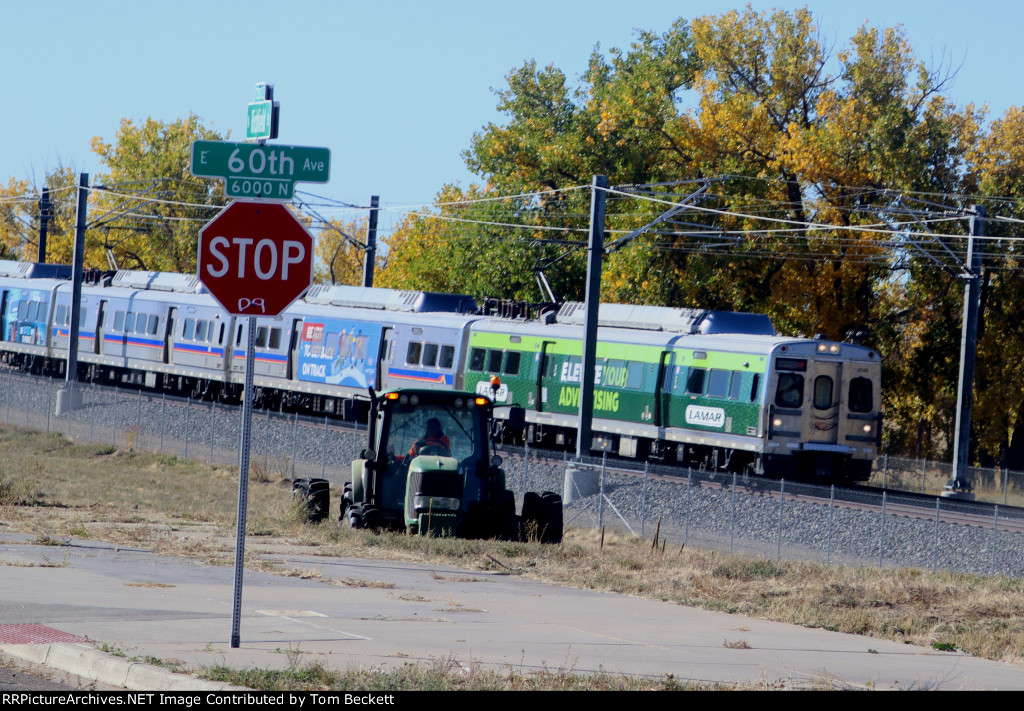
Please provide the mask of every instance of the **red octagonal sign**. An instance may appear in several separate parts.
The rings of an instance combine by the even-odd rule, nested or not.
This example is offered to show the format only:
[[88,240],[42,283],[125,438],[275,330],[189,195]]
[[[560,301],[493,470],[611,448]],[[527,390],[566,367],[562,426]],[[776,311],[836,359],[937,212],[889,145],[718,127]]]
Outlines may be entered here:
[[313,236],[282,203],[255,203],[235,201],[230,204],[201,230],[199,237],[198,277],[218,302],[231,314],[247,316],[276,316],[302,295],[312,283],[313,263]]

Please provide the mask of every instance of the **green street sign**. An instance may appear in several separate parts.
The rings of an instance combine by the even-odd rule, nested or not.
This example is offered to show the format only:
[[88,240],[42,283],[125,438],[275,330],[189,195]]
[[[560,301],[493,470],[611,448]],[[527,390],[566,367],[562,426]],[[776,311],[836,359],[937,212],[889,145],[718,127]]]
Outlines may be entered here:
[[263,140],[277,138],[277,133],[274,118],[274,101],[266,100],[248,104],[248,113],[246,138],[252,140]]
[[225,182],[225,193],[228,197],[253,199],[292,200],[295,182],[325,183],[329,181],[330,163],[330,150],[326,148],[256,144],[199,140],[192,143],[190,170],[194,176],[223,178]]

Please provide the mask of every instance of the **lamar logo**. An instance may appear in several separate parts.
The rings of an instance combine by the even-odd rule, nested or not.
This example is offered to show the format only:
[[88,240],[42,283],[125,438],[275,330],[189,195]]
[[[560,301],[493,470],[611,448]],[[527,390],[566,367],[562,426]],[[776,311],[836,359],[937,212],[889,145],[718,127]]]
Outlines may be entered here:
[[725,413],[723,409],[691,405],[686,408],[685,415],[685,419],[687,424],[709,427],[723,427],[725,422]]

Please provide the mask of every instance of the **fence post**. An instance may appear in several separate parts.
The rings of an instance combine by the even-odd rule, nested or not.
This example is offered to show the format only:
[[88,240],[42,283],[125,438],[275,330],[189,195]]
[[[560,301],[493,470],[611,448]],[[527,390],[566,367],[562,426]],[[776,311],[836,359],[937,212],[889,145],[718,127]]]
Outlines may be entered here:
[[324,417],[324,424],[322,448],[322,461],[321,478],[325,478],[326,465],[328,421],[326,414]]
[[143,394],[142,389],[138,390],[137,409],[137,413],[136,434],[134,442],[134,449],[141,449],[141,435],[142,431],[141,422],[141,410]]
[[[90,423],[90,432],[89,439],[90,443],[94,442],[94,434],[95,416],[89,417]],[[94,403],[96,402],[95,391],[96,391],[95,382],[92,387],[93,396],[91,401]]]
[[692,468],[688,467],[686,498],[685,531],[684,529],[684,548],[688,541],[688,535],[690,522],[692,478]]
[[50,430],[50,421],[51,399],[51,387],[47,384],[47,396],[46,419],[46,430],[49,434]]
[[185,423],[184,444],[184,458],[188,459],[189,435],[189,427],[190,409],[191,397],[188,397],[186,401]]
[[160,423],[159,427],[160,431],[160,435],[159,454],[163,455],[164,443],[164,437],[166,426],[165,419],[166,397],[166,393],[161,392],[161,398]]
[[646,498],[648,478],[649,468],[649,462],[645,460],[644,467],[644,474],[642,488],[641,515],[641,538],[645,538],[646,503]]
[[292,441],[291,456],[291,471],[292,479],[295,479],[295,465],[297,441],[297,427],[298,411],[296,410],[293,417]]
[[210,438],[210,450],[209,463],[213,465],[214,449],[215,417],[216,400],[213,400],[211,408],[211,412],[209,425],[210,433],[209,440]]
[[933,562],[932,571],[935,572],[937,568],[939,530],[940,517],[941,497],[936,497],[936,506],[934,532],[933,553]]
[[994,577],[995,573],[996,558],[995,554],[997,542],[998,522],[998,516],[999,512],[998,505],[994,505],[994,509],[993,530],[991,547],[992,551],[990,562],[990,568],[989,575]]
[[530,452],[529,445],[529,436],[524,439],[524,459],[523,490],[524,492],[528,490],[529,463],[529,456]]
[[115,384],[114,391],[113,423],[112,426],[112,446],[117,447],[116,437],[118,424],[118,415],[119,411],[118,402],[118,388]]
[[781,561],[781,547],[782,537],[783,515],[783,509],[785,489],[785,481],[784,478],[780,480],[780,498],[778,520],[777,543],[777,561]]
[[885,489],[887,484],[888,464],[888,454],[886,453],[883,457],[883,489]]
[[1006,505],[1007,503],[1007,490],[1008,478],[1009,471],[1005,469],[1001,469],[1001,475],[1003,486],[1003,504]]
[[736,474],[734,473],[733,475],[730,518],[730,554],[732,554],[734,550],[734,543],[735,521],[737,503],[736,502]]
[[879,537],[879,547],[878,566],[882,567],[884,543],[885,517],[886,513],[886,503],[887,499],[885,490],[882,494],[882,500],[881,521]]
[[830,494],[829,511],[827,527],[826,546],[826,564],[830,566],[831,540],[833,520],[835,489],[834,483],[830,488]]

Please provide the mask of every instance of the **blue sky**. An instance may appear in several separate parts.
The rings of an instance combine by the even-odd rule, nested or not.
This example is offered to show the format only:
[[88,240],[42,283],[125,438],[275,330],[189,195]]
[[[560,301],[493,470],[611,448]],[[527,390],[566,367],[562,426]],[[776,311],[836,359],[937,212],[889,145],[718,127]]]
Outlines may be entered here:
[[[195,113],[216,129],[244,139],[246,108],[258,81],[272,82],[281,108],[280,144],[329,147],[333,159],[330,183],[298,187],[341,201],[365,205],[374,193],[391,212],[381,216],[384,231],[395,222],[400,207],[428,203],[445,182],[473,182],[459,155],[487,122],[501,122],[492,88],[503,87],[505,74],[529,59],[558,66],[571,78],[579,77],[594,46],[627,48],[638,28],[663,33],[673,20],[743,8],[745,2],[647,0],[643,3],[520,1],[514,3],[291,0],[177,0],[170,2],[51,0],[45,3],[1,0],[5,36],[0,55],[5,71],[0,127],[0,179],[38,175],[60,162],[95,175],[102,168],[88,146],[93,135],[112,141],[122,118],[173,120]],[[810,7],[825,38],[840,50],[862,22],[883,28],[902,23],[918,57],[934,65],[944,61],[961,68],[948,93],[957,104],[988,103],[992,117],[1021,102],[1023,4],[1004,0],[907,2],[903,1],[810,2],[751,2],[754,9]]]

